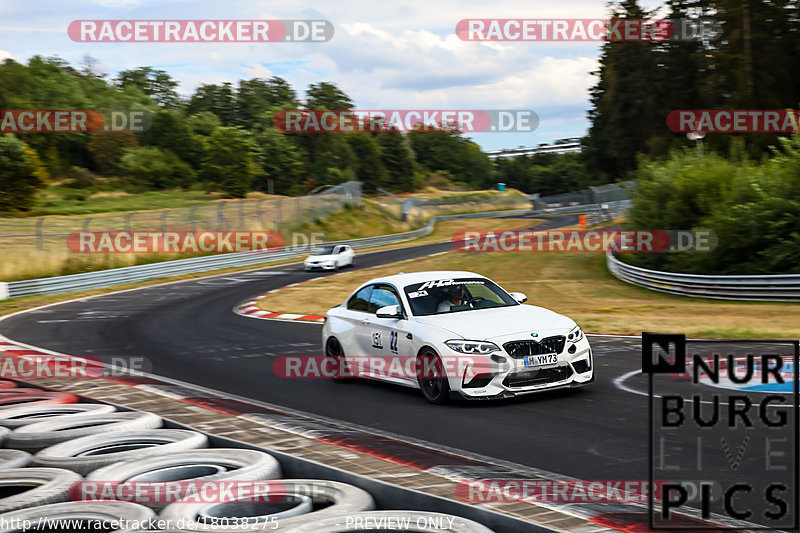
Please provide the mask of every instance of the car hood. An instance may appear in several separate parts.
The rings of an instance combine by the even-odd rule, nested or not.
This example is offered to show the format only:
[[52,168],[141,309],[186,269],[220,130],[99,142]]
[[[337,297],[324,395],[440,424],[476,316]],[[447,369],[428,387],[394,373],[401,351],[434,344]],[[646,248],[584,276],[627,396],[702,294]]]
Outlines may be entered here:
[[336,258],[336,255],[332,254],[328,254],[330,255],[311,255],[306,258],[307,261],[310,260],[322,261],[327,260],[331,260]]
[[496,338],[521,335],[527,337],[536,332],[540,339],[550,334],[567,332],[576,325],[572,319],[544,308],[530,305],[519,305],[510,307],[464,311],[439,315],[415,317],[419,323],[448,330],[459,337],[472,340],[490,340]]

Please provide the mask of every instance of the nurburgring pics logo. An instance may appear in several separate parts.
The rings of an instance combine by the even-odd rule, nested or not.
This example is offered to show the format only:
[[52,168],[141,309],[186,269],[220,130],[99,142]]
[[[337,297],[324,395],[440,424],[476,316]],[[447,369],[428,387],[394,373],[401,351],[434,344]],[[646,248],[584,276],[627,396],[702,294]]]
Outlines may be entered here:
[[535,111],[529,110],[359,110],[295,110],[279,110],[273,117],[273,126],[280,131],[290,133],[372,132],[397,131],[401,132],[418,131],[498,132],[532,132],[538,127],[539,118]]
[[122,131],[143,132],[148,130],[152,122],[151,112],[142,110],[50,110],[34,109],[18,110],[0,110],[0,133],[88,133],[100,131]]
[[71,40],[78,42],[129,42],[133,43],[160,42],[180,42],[191,43],[214,42],[236,42],[259,43],[284,42],[326,42],[331,40],[334,34],[333,24],[326,20],[75,20],[69,24],[67,32]]
[[637,230],[602,230],[517,230],[499,231],[495,230],[481,231],[462,230],[453,234],[451,241],[454,249],[458,251],[469,252],[604,252],[609,250],[616,252],[643,252],[648,253],[693,251],[698,252],[709,252],[716,248],[718,241],[716,235],[709,231]]
[[718,22],[709,19],[514,19],[461,19],[456,26],[456,34],[463,41],[576,41],[580,42],[593,41],[630,42],[655,41],[682,41],[713,38],[721,33],[721,27]]
[[785,133],[800,131],[800,110],[782,109],[784,110],[675,110],[669,113],[666,120],[667,125],[671,131],[678,133],[705,132],[710,133],[754,133],[758,132]]
[[[652,489],[648,502],[650,529],[685,530],[796,530],[798,526],[797,501],[798,488],[797,463],[800,428],[798,421],[799,397],[797,369],[800,347],[799,341],[765,340],[739,340],[733,341],[687,340],[684,335],[646,333],[642,333],[642,372],[648,381],[649,411],[649,480],[668,478],[676,480]],[[714,518],[716,523],[702,528],[685,521],[689,501],[698,504],[702,520]],[[691,487],[682,480],[692,480]]]

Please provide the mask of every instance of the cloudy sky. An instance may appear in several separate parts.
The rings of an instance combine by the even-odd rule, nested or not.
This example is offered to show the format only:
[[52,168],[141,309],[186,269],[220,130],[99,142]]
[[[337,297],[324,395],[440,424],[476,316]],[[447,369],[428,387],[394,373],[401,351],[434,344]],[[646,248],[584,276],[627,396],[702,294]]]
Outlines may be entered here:
[[[305,2],[229,0],[73,0],[66,2],[43,0],[0,0],[0,60],[10,57],[22,63],[34,55],[57,55],[78,66],[86,53],[99,61],[98,68],[113,78],[119,71],[145,65],[168,71],[180,84],[179,92],[187,96],[202,83],[236,82],[242,78],[282,76],[302,95],[309,84],[327,80],[340,86],[361,109],[533,109],[540,117],[540,126],[532,133],[480,133],[471,137],[487,150],[550,142],[558,138],[583,136],[587,130],[588,91],[595,81],[589,73],[597,67],[600,43],[558,42],[467,42],[454,35],[457,21],[470,18],[607,18],[607,0],[498,0],[491,2],[472,0],[317,0]],[[107,20],[244,19],[326,19],[334,25],[334,38],[327,43],[74,43],[67,34],[68,23],[77,19]],[[661,2],[645,0],[639,3],[654,10]]]

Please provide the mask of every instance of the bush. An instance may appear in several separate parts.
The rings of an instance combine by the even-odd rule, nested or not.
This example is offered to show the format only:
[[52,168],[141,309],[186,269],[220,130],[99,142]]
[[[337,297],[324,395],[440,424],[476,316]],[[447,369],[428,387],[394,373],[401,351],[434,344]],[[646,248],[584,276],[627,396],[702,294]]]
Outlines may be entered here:
[[45,186],[48,177],[45,169],[37,153],[24,142],[9,134],[0,136],[0,211],[8,212],[29,210],[35,203],[38,191]]
[[127,149],[121,160],[120,166],[123,174],[134,184],[145,189],[164,189],[176,187],[185,187],[191,184],[195,179],[195,171],[185,162],[179,159],[173,152],[153,147],[143,147]]

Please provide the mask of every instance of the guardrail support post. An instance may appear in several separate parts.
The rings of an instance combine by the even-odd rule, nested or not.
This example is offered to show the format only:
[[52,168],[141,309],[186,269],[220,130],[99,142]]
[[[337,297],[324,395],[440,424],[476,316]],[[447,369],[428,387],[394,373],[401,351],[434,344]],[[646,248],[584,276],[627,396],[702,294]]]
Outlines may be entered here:
[[37,246],[38,250],[44,250],[43,226],[45,218],[41,217],[36,220],[36,232]]
[[4,300],[9,298],[8,284],[4,282],[0,282],[0,301]]

